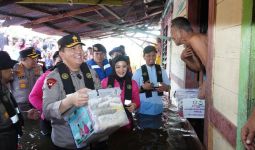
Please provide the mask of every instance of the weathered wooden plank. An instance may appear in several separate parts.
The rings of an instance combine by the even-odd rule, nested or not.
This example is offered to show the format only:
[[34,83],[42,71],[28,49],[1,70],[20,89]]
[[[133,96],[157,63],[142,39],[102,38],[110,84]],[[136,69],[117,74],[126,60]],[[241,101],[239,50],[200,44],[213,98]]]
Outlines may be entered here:
[[0,6],[5,6],[3,5],[11,4],[22,0],[0,0]]
[[35,24],[39,24],[52,21],[68,17],[72,17],[80,14],[90,12],[101,8],[98,6],[91,6],[93,7],[88,7],[77,10],[71,11],[72,12],[67,12],[62,14],[56,15],[52,15],[40,18],[32,21],[28,24],[26,24],[24,25],[26,26],[30,24],[35,25]]
[[210,120],[210,113],[211,113],[209,109],[212,105],[213,107],[212,88],[212,82],[213,84],[212,77],[212,72],[214,56],[214,34],[216,15],[216,1],[218,0],[211,0],[209,1],[208,20],[208,54],[207,61],[208,59],[207,65],[207,69],[206,67],[207,72],[206,73],[207,77],[206,84],[208,88],[206,88],[206,108],[205,112],[204,131],[204,143],[207,150],[209,150],[213,149],[212,145],[213,141],[213,135],[212,128]]

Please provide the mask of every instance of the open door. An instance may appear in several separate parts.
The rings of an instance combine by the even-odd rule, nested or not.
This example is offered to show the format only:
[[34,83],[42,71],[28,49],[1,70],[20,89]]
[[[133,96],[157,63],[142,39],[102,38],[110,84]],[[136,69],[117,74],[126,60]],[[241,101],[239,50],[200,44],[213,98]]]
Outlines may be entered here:
[[[195,32],[205,33],[205,34],[207,33],[208,23],[208,0],[189,0],[188,3],[188,18]],[[193,72],[187,68],[186,69],[186,73],[185,88],[198,88],[198,86],[199,74]]]
[[[188,18],[195,32],[198,32],[206,34],[207,33],[208,25],[208,0],[189,0],[188,3]],[[186,73],[185,88],[198,88],[199,85],[198,80],[199,82],[199,73],[195,73],[190,70],[186,67]],[[196,132],[201,142],[203,142],[204,130],[204,119],[188,119]]]

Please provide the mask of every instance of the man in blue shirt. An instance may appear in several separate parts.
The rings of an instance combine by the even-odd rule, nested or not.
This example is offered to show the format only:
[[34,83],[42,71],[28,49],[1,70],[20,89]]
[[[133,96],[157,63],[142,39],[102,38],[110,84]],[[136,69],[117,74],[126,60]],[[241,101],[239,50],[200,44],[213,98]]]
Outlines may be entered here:
[[94,45],[93,46],[93,59],[89,60],[86,62],[91,69],[95,70],[99,77],[100,81],[107,77],[112,73],[112,69],[107,59],[106,58],[106,50],[104,46],[100,44],[96,44]]
[[154,116],[158,115],[160,116],[163,110],[163,106],[162,97],[164,90],[165,92],[169,91],[170,87],[170,82],[167,75],[165,70],[160,67],[159,65],[155,64],[156,56],[156,52],[157,54],[156,48],[153,46],[148,46],[144,48],[143,53],[144,61],[145,59],[146,64],[142,66],[134,73],[133,78],[138,84],[140,88],[140,97],[141,105],[138,114],[140,114],[140,116],[145,115]]

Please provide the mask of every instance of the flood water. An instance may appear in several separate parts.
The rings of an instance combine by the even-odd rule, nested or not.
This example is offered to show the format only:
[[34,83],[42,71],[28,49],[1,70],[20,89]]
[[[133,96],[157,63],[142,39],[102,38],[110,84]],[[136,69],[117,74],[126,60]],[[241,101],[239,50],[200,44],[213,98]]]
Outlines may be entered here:
[[[137,118],[137,115],[134,123],[135,127],[133,131],[126,133],[115,133],[109,137],[109,150],[204,150],[202,145],[190,124],[186,119],[181,119],[178,115],[177,108],[171,105],[166,105],[164,111],[161,116],[153,117],[149,117],[147,116],[141,119]],[[20,140],[19,149],[26,150],[47,150],[51,149],[51,145],[49,140],[42,143],[40,141],[40,137],[39,126],[38,122],[33,121],[24,125],[26,126],[24,134]]]
[[[159,124],[158,119],[152,118],[151,125],[146,124],[146,128],[144,128],[138,124],[132,132],[124,134],[113,134],[110,138],[109,142],[110,150],[204,150],[202,145],[190,124],[186,119],[179,118],[175,107],[166,108],[164,112],[160,117],[161,121]],[[161,124],[161,126],[157,128],[153,128],[159,126],[157,125]]]

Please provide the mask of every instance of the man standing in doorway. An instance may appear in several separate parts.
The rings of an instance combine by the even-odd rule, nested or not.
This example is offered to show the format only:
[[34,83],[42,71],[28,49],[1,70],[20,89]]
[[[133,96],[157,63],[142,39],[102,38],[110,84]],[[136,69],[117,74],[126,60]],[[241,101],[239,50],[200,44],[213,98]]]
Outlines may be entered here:
[[194,33],[190,23],[186,18],[182,17],[178,17],[174,19],[173,19],[171,23],[171,32],[173,41],[174,41],[177,46],[182,45],[186,48],[182,51],[181,58],[191,70],[196,72],[200,72],[201,79],[200,80],[199,93],[198,98],[203,99],[205,99],[205,78],[207,62],[208,49],[207,40],[207,36],[203,34],[199,33]]

